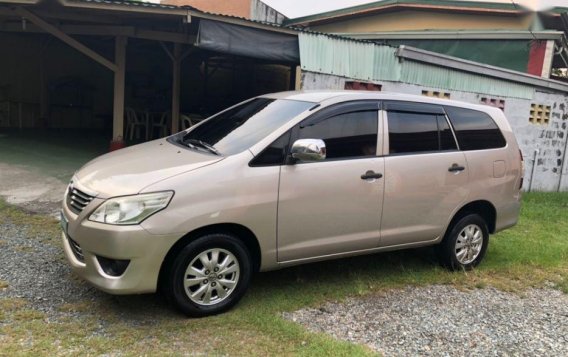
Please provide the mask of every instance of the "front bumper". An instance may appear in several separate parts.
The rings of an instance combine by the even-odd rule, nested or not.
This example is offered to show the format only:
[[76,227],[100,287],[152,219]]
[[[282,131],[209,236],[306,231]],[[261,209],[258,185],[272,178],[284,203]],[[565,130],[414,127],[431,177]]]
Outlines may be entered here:
[[[77,215],[70,211],[64,203],[63,214],[68,222],[67,233],[62,231],[62,241],[65,255],[73,270],[77,275],[99,289],[112,294],[127,294],[150,293],[156,291],[159,273],[163,261],[168,251],[181,236],[175,235],[153,235],[139,225],[125,226],[111,225],[88,221],[87,217],[94,207],[98,206],[97,202],[93,202],[91,208],[87,207],[84,211]],[[128,260],[129,264],[124,272],[118,276],[112,276],[105,272],[96,256],[112,259]],[[76,253],[78,245],[82,257]]]

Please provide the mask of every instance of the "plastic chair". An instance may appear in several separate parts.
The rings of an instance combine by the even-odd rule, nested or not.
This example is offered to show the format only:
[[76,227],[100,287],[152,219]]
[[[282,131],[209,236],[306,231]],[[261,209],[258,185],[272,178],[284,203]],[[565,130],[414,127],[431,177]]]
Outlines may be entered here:
[[194,125],[194,124],[190,117],[186,115],[182,114],[180,114],[181,127],[183,131],[189,128]]
[[130,140],[133,140],[134,135],[134,131],[136,131],[136,138],[139,139],[140,137],[140,129],[146,129],[146,123],[142,119],[138,117],[135,111],[131,108],[125,108],[126,119],[127,119],[126,133],[129,137]]
[[161,116],[159,121],[155,122],[156,121],[152,121],[151,127],[152,131],[152,137],[154,132],[155,128],[159,129],[160,136],[158,137],[163,137],[167,136],[168,132],[168,122],[169,112],[163,112]]

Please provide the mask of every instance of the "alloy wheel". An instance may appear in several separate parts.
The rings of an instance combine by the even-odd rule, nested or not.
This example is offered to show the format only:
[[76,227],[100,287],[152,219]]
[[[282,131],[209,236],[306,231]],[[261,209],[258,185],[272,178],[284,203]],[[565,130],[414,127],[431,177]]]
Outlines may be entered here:
[[483,233],[480,227],[475,224],[470,224],[465,227],[462,230],[458,235],[456,242],[455,249],[456,258],[460,264],[465,265],[471,264],[479,255],[483,246]]
[[184,277],[184,285],[185,291],[190,300],[197,304],[207,306],[217,304],[228,298],[235,289],[238,283],[240,275],[240,266],[236,256],[227,250],[223,249],[213,248],[205,251],[199,254],[191,261],[186,270]]

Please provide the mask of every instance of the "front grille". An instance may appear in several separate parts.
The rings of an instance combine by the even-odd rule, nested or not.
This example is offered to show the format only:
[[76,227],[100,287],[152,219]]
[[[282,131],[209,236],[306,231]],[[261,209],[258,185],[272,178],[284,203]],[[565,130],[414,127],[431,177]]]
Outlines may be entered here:
[[92,201],[94,197],[85,193],[85,192],[79,190],[70,185],[68,189],[67,198],[67,204],[71,211],[78,214]]
[[79,244],[69,237],[67,236],[68,241],[70,245],[72,251],[77,260],[84,263],[84,257],[82,249]]

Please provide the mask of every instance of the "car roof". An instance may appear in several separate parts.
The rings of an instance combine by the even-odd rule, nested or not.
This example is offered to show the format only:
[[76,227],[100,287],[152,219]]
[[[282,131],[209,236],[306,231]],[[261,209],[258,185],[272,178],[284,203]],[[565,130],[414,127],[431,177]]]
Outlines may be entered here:
[[453,100],[429,97],[420,95],[414,95],[390,92],[357,91],[355,90],[306,90],[304,91],[290,91],[267,94],[262,96],[268,98],[304,101],[323,104],[328,101],[337,102],[352,100],[363,100],[367,99],[384,100],[399,100],[422,103],[434,104],[446,106],[453,106],[472,109],[490,113],[497,109],[490,106],[479,104],[474,104]]

